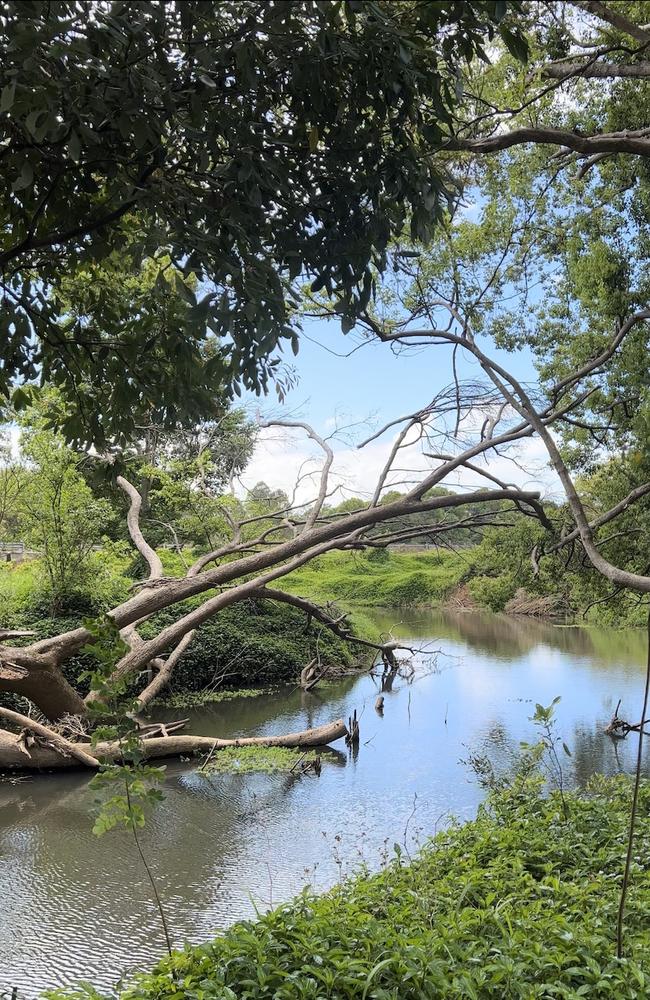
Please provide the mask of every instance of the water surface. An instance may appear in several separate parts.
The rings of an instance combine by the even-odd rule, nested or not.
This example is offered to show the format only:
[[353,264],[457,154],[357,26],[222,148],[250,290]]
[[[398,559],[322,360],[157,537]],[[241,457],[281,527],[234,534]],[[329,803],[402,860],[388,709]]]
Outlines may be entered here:
[[[636,720],[640,713],[645,642],[643,633],[584,630],[488,615],[392,612],[377,618],[419,650],[413,683],[398,680],[386,698],[383,718],[374,711],[378,681],[367,675],[350,677],[308,694],[293,690],[218,704],[192,714],[192,730],[201,734],[229,736],[288,732],[348,716],[355,707],[361,716],[361,744],[357,754],[349,756],[342,742],[317,777],[255,775],[203,777],[181,762],[168,766],[164,802],[153,812],[141,836],[167,910],[175,945],[202,941],[239,918],[278,904],[308,884],[321,891],[363,862],[378,868],[396,841],[409,851],[453,816],[469,818],[483,795],[463,761],[471,752],[487,754],[497,767],[507,762],[523,740],[535,737],[529,718],[536,702],[547,704],[559,694],[558,730],[573,752],[565,763],[567,782],[584,784],[593,772],[614,773],[632,768],[635,742],[614,743],[601,732],[620,697],[623,716]],[[147,968],[163,953],[164,945],[150,893],[130,837],[120,830],[97,840],[91,833],[92,796],[84,773],[60,774],[0,785],[0,991],[16,986],[30,1000],[43,989],[86,979],[106,989],[136,968]]]

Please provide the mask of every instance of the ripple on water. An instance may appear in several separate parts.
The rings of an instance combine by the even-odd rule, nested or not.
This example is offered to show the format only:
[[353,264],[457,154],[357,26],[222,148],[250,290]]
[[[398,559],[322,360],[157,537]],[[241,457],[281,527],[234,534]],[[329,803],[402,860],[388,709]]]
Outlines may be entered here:
[[[465,818],[473,813],[482,794],[459,761],[478,747],[497,763],[505,761],[522,740],[531,738],[531,701],[547,704],[559,693],[558,725],[573,753],[567,778],[582,784],[594,769],[612,773],[631,765],[631,745],[613,748],[600,731],[619,697],[636,717],[644,651],[642,639],[611,637],[471,615],[456,619],[432,615],[428,621],[401,625],[406,640],[432,639],[452,654],[439,674],[429,674],[423,664],[415,684],[387,693],[383,719],[374,713],[375,686],[371,677],[349,678],[307,696],[298,691],[235,701],[193,714],[194,731],[227,735],[298,730],[359,710],[362,736],[358,756],[326,760],[320,779],[282,775],[215,776],[208,779],[173,763],[167,770],[166,799],[152,814],[141,836],[164,902],[175,944],[197,943],[236,920],[288,898],[308,883],[320,891],[363,862],[375,868],[397,840],[411,849],[453,814]],[[95,839],[89,816],[92,800],[84,775],[64,774],[0,787],[0,989],[15,986],[30,1000],[47,987],[67,985],[83,977],[106,989],[132,969],[149,967],[165,951],[158,915],[131,838],[122,830]]]

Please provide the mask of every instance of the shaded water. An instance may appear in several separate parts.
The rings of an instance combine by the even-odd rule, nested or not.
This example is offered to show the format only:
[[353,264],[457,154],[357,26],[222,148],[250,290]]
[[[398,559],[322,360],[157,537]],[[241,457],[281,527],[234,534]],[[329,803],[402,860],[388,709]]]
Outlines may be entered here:
[[[427,651],[417,655],[418,671],[412,685],[398,681],[386,698],[384,717],[375,714],[376,682],[369,676],[350,677],[309,694],[291,691],[222,703],[193,713],[193,732],[227,736],[293,731],[349,715],[354,707],[361,715],[361,746],[355,758],[341,752],[329,758],[319,778],[259,775],[202,777],[179,762],[168,767],[164,802],[153,812],[142,835],[169,916],[175,945],[200,941],[236,920],[290,897],[308,883],[320,891],[363,861],[376,868],[397,841],[411,850],[452,815],[471,817],[483,795],[462,760],[471,751],[485,753],[497,764],[506,762],[522,740],[535,737],[529,718],[537,701],[547,704],[559,694],[558,730],[573,751],[566,763],[568,781],[582,784],[596,771],[609,774],[633,768],[634,740],[616,745],[601,733],[620,696],[623,717],[639,717],[646,640],[642,634],[567,628],[488,615],[417,612],[403,618],[395,632],[418,648],[441,650],[435,665]],[[94,839],[89,816],[92,800],[84,773],[31,778],[17,784],[0,783],[0,992],[17,985],[23,997],[35,998],[41,989],[86,979],[106,988],[134,968],[150,966],[164,951],[160,928],[131,838],[121,831]],[[396,612],[380,621],[383,627],[395,626]]]

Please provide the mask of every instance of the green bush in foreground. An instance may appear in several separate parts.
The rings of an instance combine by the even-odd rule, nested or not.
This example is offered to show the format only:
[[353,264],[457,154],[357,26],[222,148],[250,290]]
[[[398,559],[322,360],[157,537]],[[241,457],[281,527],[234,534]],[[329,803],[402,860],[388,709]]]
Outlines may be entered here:
[[[626,960],[615,959],[615,924],[624,854],[630,789],[627,779],[601,780],[588,794],[568,796],[569,818],[564,822],[558,797],[541,798],[538,786],[515,784],[480,811],[477,820],[442,833],[409,865],[400,854],[380,875],[362,875],[317,899],[307,893],[256,922],[240,922],[210,944],[175,954],[121,993],[121,1000],[350,1000],[420,1000],[427,998],[492,998],[500,1000],[531,1000],[535,998],[636,998],[650,995],[650,784],[642,788],[638,834],[626,922]],[[67,996],[99,998],[93,990]]]

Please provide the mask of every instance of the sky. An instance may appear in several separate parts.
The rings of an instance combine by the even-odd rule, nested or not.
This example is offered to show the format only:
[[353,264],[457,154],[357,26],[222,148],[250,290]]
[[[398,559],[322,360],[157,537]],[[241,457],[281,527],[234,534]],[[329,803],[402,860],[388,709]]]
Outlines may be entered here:
[[[330,442],[335,451],[334,482],[340,489],[333,503],[349,496],[370,494],[395,438],[396,429],[388,432],[361,450],[356,445],[390,421],[421,408],[452,381],[451,349],[444,345],[417,349],[396,356],[388,345],[373,341],[355,350],[360,341],[352,333],[344,337],[337,322],[314,320],[305,322],[298,356],[287,362],[294,367],[297,383],[281,406],[274,397],[247,397],[244,402],[251,415],[264,419],[304,420],[324,437],[334,436]],[[316,465],[303,466],[311,457],[319,454],[304,433],[274,428],[262,430],[254,456],[240,483],[247,490],[260,481],[290,494],[300,471],[315,473]],[[543,444],[533,438],[516,447],[516,465],[504,457],[490,460],[489,470],[517,485],[540,490],[548,499],[561,499],[561,488],[548,464]],[[489,345],[489,352],[524,383],[536,380],[531,357],[525,350],[512,354],[496,351]],[[423,471],[432,467],[432,461],[421,455],[419,448],[412,448],[402,467]],[[475,359],[459,360],[459,377],[484,381]],[[303,480],[295,498],[303,504],[315,496],[315,474]],[[448,485],[485,486],[485,481],[470,473],[463,473]],[[407,477],[397,472],[392,479],[398,484]]]

